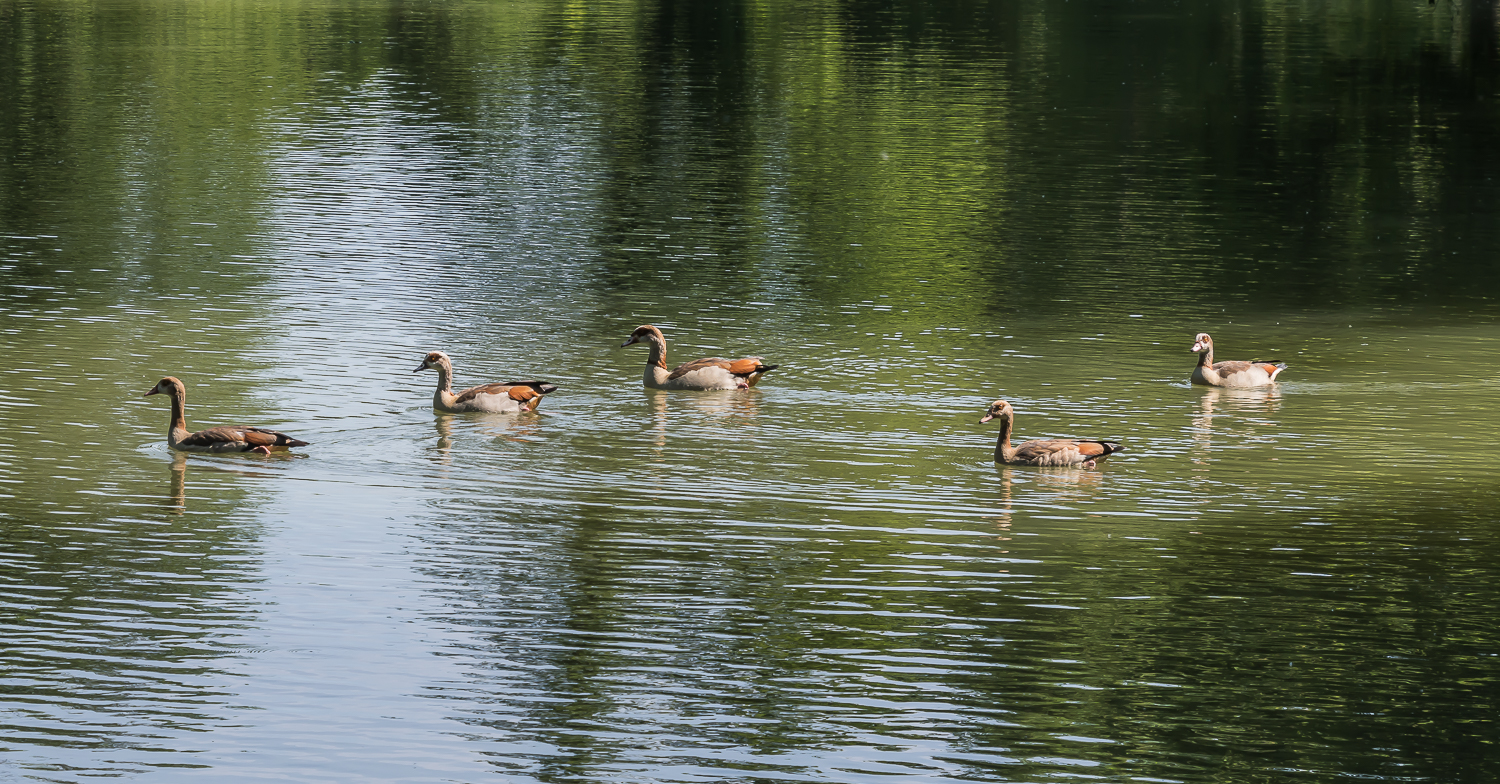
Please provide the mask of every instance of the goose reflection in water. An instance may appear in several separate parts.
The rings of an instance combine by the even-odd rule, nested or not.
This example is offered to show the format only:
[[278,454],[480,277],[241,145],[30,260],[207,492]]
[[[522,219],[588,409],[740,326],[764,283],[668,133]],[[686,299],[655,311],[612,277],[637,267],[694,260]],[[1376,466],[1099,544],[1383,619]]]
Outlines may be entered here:
[[729,420],[725,424],[736,426],[756,423],[759,417],[758,395],[735,391],[708,391],[690,395],[671,395],[661,390],[649,389],[645,391],[649,400],[653,417],[654,451],[658,459],[665,459],[669,416],[669,407],[674,407],[679,414],[686,411],[702,415],[704,420]]
[[1199,402],[1199,409],[1192,421],[1192,437],[1194,448],[1193,463],[1204,464],[1210,463],[1210,456],[1215,417],[1223,415],[1271,415],[1280,408],[1282,392],[1279,386],[1254,388],[1209,388],[1204,391]]
[[1073,466],[1029,468],[1018,468],[998,463],[996,470],[1000,477],[1000,510],[995,519],[1003,540],[1008,541],[1013,533],[1014,496],[1017,486],[1029,489],[1027,504],[1033,508],[1072,503],[1097,497],[1103,491],[1106,474]]
[[1012,540],[1013,490],[1014,469],[1001,465],[996,468],[1000,476],[1000,510],[995,520],[1000,534],[997,538],[1001,541],[1008,541]]
[[453,433],[453,421],[456,417],[452,415],[440,414],[434,417],[434,423],[438,437],[435,447],[436,453],[433,461],[445,467],[451,465],[451,454],[455,441]]
[[170,467],[170,497],[166,506],[177,514],[183,514],[186,510],[186,501],[185,484],[187,457],[186,453],[176,452],[173,457]]
[[[172,461],[169,465],[169,495],[162,499],[162,506],[178,514],[184,514],[187,510],[186,479],[190,453],[182,452],[172,452]],[[243,470],[226,465],[229,461],[223,458],[213,457],[193,457],[199,469],[257,479],[275,477],[275,473]],[[308,456],[282,452],[275,456],[296,459],[304,458]]]
[[739,419],[752,423],[759,415],[758,402],[759,394],[748,394],[729,391],[716,391],[687,396],[677,396],[675,400],[683,408],[687,408],[710,417]]
[[474,418],[478,432],[493,436],[496,441],[527,443],[539,441],[543,434],[542,419],[535,417],[483,416]]
[[539,440],[542,434],[541,420],[532,416],[520,417],[506,414],[486,415],[465,415],[439,414],[434,417],[434,426],[438,437],[435,446],[434,461],[443,466],[451,465],[452,452],[457,441],[455,426],[460,422],[469,423],[468,432],[491,436],[497,441],[509,441],[527,443]]

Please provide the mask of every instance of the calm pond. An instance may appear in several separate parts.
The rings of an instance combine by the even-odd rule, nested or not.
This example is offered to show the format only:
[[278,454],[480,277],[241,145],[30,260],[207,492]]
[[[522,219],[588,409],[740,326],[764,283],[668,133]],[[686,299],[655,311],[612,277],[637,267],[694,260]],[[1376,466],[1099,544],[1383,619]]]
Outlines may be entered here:
[[[1500,779],[1500,369],[1500,26],[1493,2],[1416,2],[705,2],[0,0],[0,673],[0,780],[548,782],[1488,782]],[[757,355],[781,366],[750,391],[698,393],[643,390],[644,348],[619,344],[646,323],[665,331],[670,361]],[[312,443],[288,455],[179,455],[167,449],[168,401],[141,395],[168,374],[185,381],[190,429],[241,422],[275,427]],[[997,467],[986,406],[1001,396],[1016,407],[1018,437],[1107,437],[1128,449],[1092,470]],[[534,415],[445,415],[433,411],[434,374],[412,372],[432,349],[452,355],[458,386],[524,377],[558,384]],[[1188,385],[1196,332],[1212,332],[1220,359],[1277,359],[1290,365],[1274,388],[1222,392]]]

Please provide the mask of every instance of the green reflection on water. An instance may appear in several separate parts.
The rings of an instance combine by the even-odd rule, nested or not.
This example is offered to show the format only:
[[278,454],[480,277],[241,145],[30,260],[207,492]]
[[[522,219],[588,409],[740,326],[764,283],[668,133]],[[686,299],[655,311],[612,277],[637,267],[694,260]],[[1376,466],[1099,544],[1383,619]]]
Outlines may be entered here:
[[[1492,499],[1497,222],[1495,9],[1477,3],[1177,6],[1032,3],[240,4],[13,2],[0,5],[0,347],[0,468],[8,633],[28,644],[7,687],[30,770],[258,766],[258,775],[341,765],[281,755],[304,741],[286,698],[341,684],[318,725],[353,757],[441,748],[458,720],[481,763],[527,779],[831,777],[918,770],[935,779],[1100,775],[1201,781],[1342,775],[1475,781],[1491,768],[1483,719],[1492,709]],[[367,633],[402,661],[462,660],[416,689],[444,706],[424,722],[381,679],[338,680],[382,660],[370,651],[317,660],[311,685],[286,672],[256,672],[232,696],[219,687],[235,650],[219,628],[283,640],[305,589],[348,577],[322,560],[397,574],[364,615],[321,620]],[[640,357],[612,350],[633,326],[662,322],[677,358],[754,352],[784,366],[751,395],[672,397],[638,390]],[[161,446],[166,410],[137,396],[165,373],[188,381],[190,424],[277,424],[314,442],[302,460],[171,458]],[[452,351],[470,382],[537,374],[563,387],[531,418],[434,416],[428,384],[401,375],[432,348]],[[1018,435],[1117,437],[1131,450],[1097,472],[1023,472],[988,465],[995,432],[974,422],[997,395],[1018,402]],[[1292,364],[1278,390],[1235,395],[1186,387],[1191,335],[1211,330],[1229,359],[1271,354]],[[247,733],[224,745],[261,754],[245,764],[190,737],[227,724]],[[263,575],[261,547],[307,573]],[[412,619],[421,639],[389,642],[392,618]],[[88,755],[124,722],[111,758]],[[252,584],[271,610],[247,610]]]

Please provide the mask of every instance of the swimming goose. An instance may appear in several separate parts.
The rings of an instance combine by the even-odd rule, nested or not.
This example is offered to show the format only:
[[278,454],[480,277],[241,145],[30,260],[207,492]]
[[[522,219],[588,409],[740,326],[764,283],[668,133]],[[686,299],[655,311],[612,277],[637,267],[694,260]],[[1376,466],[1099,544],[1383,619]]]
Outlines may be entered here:
[[637,328],[621,347],[643,342],[649,344],[650,351],[644,375],[644,385],[649,388],[695,390],[723,390],[746,389],[755,385],[763,374],[778,367],[778,365],[766,365],[760,357],[749,357],[731,361],[720,358],[707,358],[685,363],[669,371],[665,361],[666,343],[660,329],[650,325],[644,325]]
[[189,434],[185,421],[185,385],[175,377],[166,377],[142,396],[170,394],[172,403],[168,440],[169,447],[178,451],[221,453],[228,452],[251,452],[268,455],[273,451],[285,451],[292,447],[305,446],[309,444],[280,432],[263,428],[242,426],[219,426]]
[[455,394],[452,390],[452,362],[444,352],[435,351],[427,354],[420,366],[413,371],[434,370],[438,371],[438,384],[433,400],[434,409],[452,413],[471,412],[514,413],[535,411],[544,395],[558,389],[554,384],[534,380],[484,384],[467,389]]
[[1116,452],[1124,451],[1124,446],[1114,442],[1091,440],[1030,440],[1013,447],[1010,443],[1014,418],[1014,411],[1010,404],[1003,400],[995,400],[982,420],[981,424],[998,417],[1002,420],[1001,430],[995,450],[995,461],[1012,465],[1096,467],[1097,462]]
[[1199,360],[1191,376],[1191,383],[1219,387],[1253,387],[1269,385],[1275,383],[1277,375],[1287,367],[1285,363],[1269,361],[1227,361],[1213,363],[1213,343],[1209,333],[1198,333],[1191,351],[1199,354]]

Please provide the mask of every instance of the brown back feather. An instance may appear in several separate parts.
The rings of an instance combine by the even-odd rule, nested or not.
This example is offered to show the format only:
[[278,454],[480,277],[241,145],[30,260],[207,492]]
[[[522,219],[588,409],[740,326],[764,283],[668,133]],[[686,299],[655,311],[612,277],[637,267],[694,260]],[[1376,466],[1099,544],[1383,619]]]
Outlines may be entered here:
[[1018,458],[1031,459],[1053,454],[1076,447],[1076,442],[1065,440],[1033,440],[1018,445],[1016,454]]
[[246,443],[252,447],[263,446],[304,446],[309,443],[302,441],[280,432],[263,428],[239,426],[221,426],[192,433],[181,441],[181,445],[209,447],[226,443]]
[[670,372],[668,379],[676,379],[688,373],[705,368],[717,366],[727,369],[731,368],[731,363],[721,358],[705,358],[685,363]]
[[1114,442],[1061,440],[1038,440],[1025,442],[1017,447],[1016,457],[1021,459],[1032,460],[1048,456],[1053,456],[1066,451],[1075,451],[1086,459],[1100,458],[1125,450],[1122,446]]
[[221,426],[195,432],[182,439],[181,444],[189,446],[198,446],[209,447],[224,443],[239,442],[246,440],[242,437],[242,428],[231,426]]
[[462,402],[470,400],[482,394],[495,395],[506,395],[511,387],[509,385],[497,383],[491,383],[477,386],[464,390],[456,395],[455,402]]
[[1224,361],[1213,364],[1212,369],[1224,377],[1239,373],[1252,368],[1252,363],[1247,361]]

